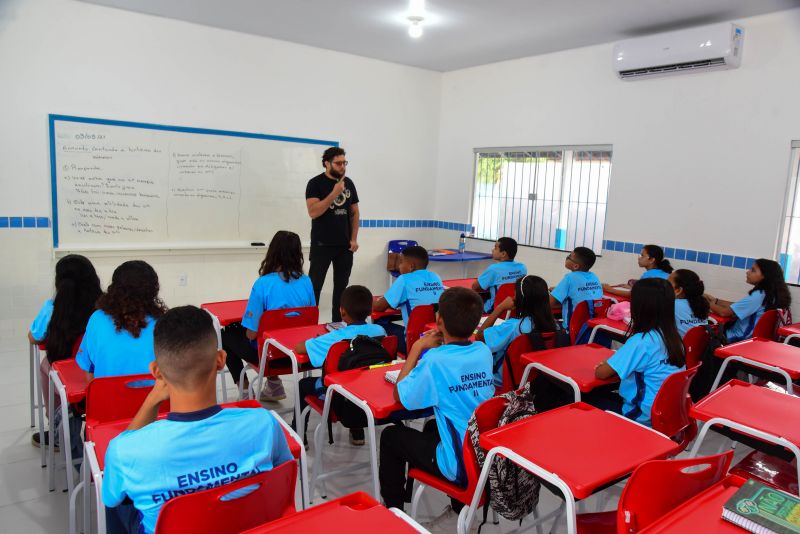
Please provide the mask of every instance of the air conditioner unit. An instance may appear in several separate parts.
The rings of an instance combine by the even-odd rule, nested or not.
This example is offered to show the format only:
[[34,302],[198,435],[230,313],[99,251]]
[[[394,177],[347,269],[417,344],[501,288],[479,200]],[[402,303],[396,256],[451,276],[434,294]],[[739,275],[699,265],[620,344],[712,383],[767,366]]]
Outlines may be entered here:
[[730,22],[711,25],[652,35],[618,42],[614,46],[614,69],[621,79],[633,79],[671,74],[675,73],[736,68],[740,65],[742,52],[744,29]]

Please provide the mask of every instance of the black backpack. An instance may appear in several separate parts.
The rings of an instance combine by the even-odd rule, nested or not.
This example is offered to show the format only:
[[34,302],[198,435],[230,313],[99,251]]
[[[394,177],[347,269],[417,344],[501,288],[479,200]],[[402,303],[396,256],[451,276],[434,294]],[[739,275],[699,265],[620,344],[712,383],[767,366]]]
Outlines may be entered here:
[[721,366],[721,360],[715,357],[714,353],[716,349],[728,343],[725,333],[725,327],[707,324],[704,327],[709,337],[709,342],[704,352],[699,356],[699,360],[702,364],[690,385],[690,395],[693,402],[697,402],[710,393],[712,385]]
[[[363,335],[359,335],[350,340],[349,346],[341,356],[337,367],[337,371],[343,371],[368,367],[374,365],[389,363],[394,359],[382,345],[382,337],[371,337]],[[362,410],[340,395],[335,394],[331,401],[331,410],[341,424],[347,428],[363,428],[367,426],[366,416]],[[329,420],[329,442],[333,443],[330,430],[332,425]],[[323,377],[325,373],[323,368]]]

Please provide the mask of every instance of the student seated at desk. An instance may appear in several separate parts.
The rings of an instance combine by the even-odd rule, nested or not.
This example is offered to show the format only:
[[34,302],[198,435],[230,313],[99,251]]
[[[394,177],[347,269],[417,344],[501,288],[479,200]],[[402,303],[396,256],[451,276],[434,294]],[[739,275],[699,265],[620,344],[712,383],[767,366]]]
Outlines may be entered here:
[[485,303],[484,311],[488,313],[492,311],[497,290],[501,285],[515,282],[527,274],[527,268],[524,264],[514,261],[518,247],[517,242],[509,237],[501,237],[495,243],[492,253],[492,259],[497,262],[489,266],[477,279],[472,285],[472,289],[479,292],[488,290],[491,296]]
[[[317,306],[311,280],[303,271],[304,260],[299,236],[295,232],[277,231],[273,237],[259,269],[259,277],[253,285],[241,325],[229,325],[222,332],[222,344],[227,353],[227,366],[235,383],[238,384],[243,367],[243,360],[258,366],[259,358],[256,341],[261,317],[265,311],[278,309]],[[285,399],[286,395],[280,377],[267,377],[260,397],[260,401],[273,402]]]
[[668,280],[673,287],[675,294],[675,312],[676,326],[682,339],[690,329],[696,326],[707,325],[710,308],[708,303],[704,296],[704,284],[697,274],[690,270],[684,269],[678,269],[669,274]]
[[[384,328],[377,324],[370,324],[366,322],[372,311],[373,298],[369,289],[363,286],[354,285],[346,288],[341,295],[340,304],[340,311],[342,319],[347,326],[299,343],[294,349],[297,354],[307,354],[312,365],[319,368],[323,366],[329,350],[336,342],[343,340],[350,340],[359,335],[374,337],[382,337],[386,335]],[[300,412],[306,407],[305,396],[310,395],[324,397],[325,389],[321,378],[315,377],[306,377],[299,381]],[[350,433],[350,443],[359,446],[364,444],[364,428],[351,428]],[[297,428],[294,421],[292,427]]]
[[[154,532],[160,509],[169,500],[177,496],[218,486],[265,471],[293,459],[281,426],[268,411],[256,408],[221,408],[216,402],[216,375],[225,366],[225,352],[217,349],[217,340],[211,317],[204,311],[192,305],[171,309],[157,323],[154,334],[156,360],[149,365],[156,382],[127,430],[111,441],[106,453],[102,492],[108,532]],[[159,404],[170,400],[171,411],[165,419],[157,420]]]
[[142,260],[126,261],[113,272],[112,281],[107,290],[97,301],[97,309],[90,317],[75,361],[87,374],[89,381],[94,377],[117,376],[148,373],[150,363],[155,359],[153,344],[153,331],[157,320],[166,312],[167,308],[159,297],[159,283],[157,274],[151,266]]
[[777,309],[782,310],[790,309],[791,303],[791,295],[785,282],[783,270],[779,264],[772,260],[762,258],[756,260],[746,272],[746,282],[754,286],[745,297],[736,302],[726,301],[707,294],[705,296],[709,303],[712,312],[724,317],[736,317],[736,321],[729,324],[726,331],[727,337],[730,342],[740,341],[751,337],[756,323],[765,310]]
[[685,362],[684,347],[675,323],[674,290],[665,279],[653,278],[637,282],[631,290],[631,326],[633,334],[607,361],[598,363],[595,369],[595,376],[600,379],[607,379],[617,375],[620,379],[619,396],[613,395],[604,398],[588,395],[586,401],[604,409],[610,409],[638,422],[649,426],[651,421],[651,410],[654,399],[664,381],[669,375],[684,369]]
[[[45,343],[46,356],[39,364],[40,379],[43,399],[48,399],[49,381],[48,377],[52,363],[72,357],[75,343],[85,330],[89,319],[95,310],[95,303],[102,293],[98,276],[92,263],[85,256],[71,254],[60,258],[55,267],[55,295],[53,299],[46,300],[33,322],[28,333],[28,338],[31,344]],[[39,432],[32,434],[32,445],[40,447]],[[59,409],[54,415],[58,427],[61,412]],[[49,431],[44,432],[45,443],[49,444]],[[57,407],[60,402],[60,397],[54,396]],[[49,409],[48,403],[44,402],[45,411]]]
[[[476,340],[485,342],[493,354],[494,384],[499,387],[503,385],[503,363],[507,347],[519,336],[527,333],[534,348],[540,350],[545,347],[541,334],[556,331],[558,327],[551,309],[547,283],[540,277],[533,275],[527,275],[515,281],[515,298],[508,297],[504,302],[500,303],[484,322],[476,335]],[[501,325],[493,326],[499,317],[515,307],[519,317],[506,319]],[[522,377],[514,377],[517,381]]]
[[[639,280],[654,278],[667,279],[673,268],[667,258],[666,260],[664,251],[659,245],[649,244],[643,247],[637,259],[638,266],[646,270]],[[614,285],[608,284],[603,284],[603,290],[608,293],[621,296],[629,296],[631,287],[635,284],[636,280],[629,280],[627,283]]]
[[[492,355],[484,343],[468,341],[482,316],[483,302],[479,295],[470,289],[457,287],[446,290],[440,298],[436,330],[430,331],[415,342],[398,377],[395,389],[395,398],[408,410],[433,408],[436,421],[428,421],[422,432],[402,425],[390,426],[383,431],[380,440],[380,463],[379,474],[382,497],[387,507],[403,509],[406,493],[406,466],[417,467],[435,475],[440,475],[460,485],[466,484],[462,448],[468,421],[477,406],[493,396],[495,390],[492,377]],[[421,360],[420,355],[425,349],[429,349]],[[454,502],[454,508],[461,507]]]
[[601,283],[595,274],[590,271],[596,260],[596,255],[592,250],[586,247],[576,247],[567,257],[564,265],[569,272],[565,275],[556,287],[551,289],[550,296],[551,306],[562,305],[563,328],[569,331],[569,323],[573,310],[580,302],[601,299],[603,294]]
[[[434,272],[427,270],[429,260],[427,250],[420,246],[405,247],[401,254],[398,268],[401,274],[390,287],[383,296],[376,301],[373,306],[374,311],[382,312],[389,308],[401,309],[404,326],[408,324],[409,315],[414,308],[420,305],[435,304],[444,290],[441,278]],[[405,336],[405,329],[393,323],[387,318],[376,321],[385,328],[388,335],[395,335],[398,339],[398,352],[405,354],[407,350]]]

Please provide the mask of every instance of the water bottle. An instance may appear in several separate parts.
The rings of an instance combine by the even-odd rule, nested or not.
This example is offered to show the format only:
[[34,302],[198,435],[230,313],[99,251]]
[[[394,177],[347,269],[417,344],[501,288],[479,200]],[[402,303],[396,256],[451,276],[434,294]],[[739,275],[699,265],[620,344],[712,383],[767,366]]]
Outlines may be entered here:
[[464,233],[461,233],[460,235],[458,247],[458,253],[463,255],[465,251],[466,241],[466,237]]

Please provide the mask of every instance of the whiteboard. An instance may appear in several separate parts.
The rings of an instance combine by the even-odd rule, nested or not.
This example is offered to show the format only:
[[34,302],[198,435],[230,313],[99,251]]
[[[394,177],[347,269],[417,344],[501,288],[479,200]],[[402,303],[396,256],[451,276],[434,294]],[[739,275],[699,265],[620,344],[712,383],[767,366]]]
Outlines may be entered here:
[[305,237],[311,231],[305,200],[305,187],[308,180],[322,171],[321,154],[327,147],[338,146],[338,142],[249,133],[118,121],[59,115],[49,115],[54,249],[118,249],[221,248],[248,246],[253,242],[268,242],[276,230],[291,230]]

